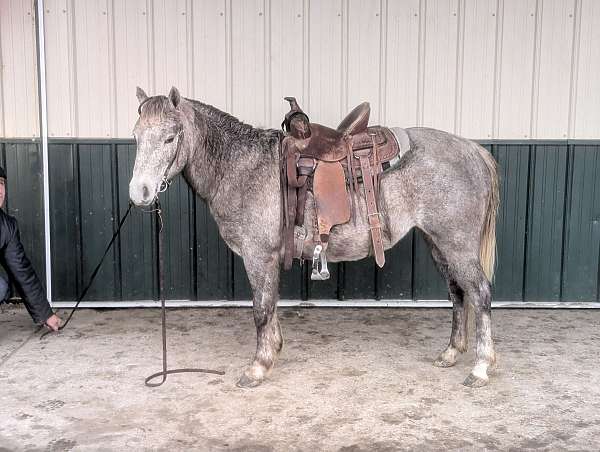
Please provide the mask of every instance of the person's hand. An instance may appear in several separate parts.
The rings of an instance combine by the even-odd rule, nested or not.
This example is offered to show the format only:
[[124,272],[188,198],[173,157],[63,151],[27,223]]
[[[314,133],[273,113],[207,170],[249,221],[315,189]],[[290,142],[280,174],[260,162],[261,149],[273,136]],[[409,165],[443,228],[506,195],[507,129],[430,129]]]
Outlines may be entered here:
[[52,316],[48,318],[45,322],[45,326],[51,330],[55,332],[59,329],[61,323],[61,319],[55,314],[52,315]]

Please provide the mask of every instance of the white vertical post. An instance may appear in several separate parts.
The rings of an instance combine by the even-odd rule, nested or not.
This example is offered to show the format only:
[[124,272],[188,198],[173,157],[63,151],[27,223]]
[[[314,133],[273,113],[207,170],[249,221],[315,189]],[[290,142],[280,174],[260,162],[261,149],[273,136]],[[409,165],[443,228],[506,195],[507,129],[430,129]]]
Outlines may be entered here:
[[46,70],[45,44],[44,35],[44,0],[36,0],[37,48],[38,72],[39,111],[40,125],[40,135],[42,147],[43,169],[43,191],[44,213],[45,260],[46,284],[48,302],[52,305],[52,283],[51,253],[50,232],[49,183],[48,146],[47,113]]

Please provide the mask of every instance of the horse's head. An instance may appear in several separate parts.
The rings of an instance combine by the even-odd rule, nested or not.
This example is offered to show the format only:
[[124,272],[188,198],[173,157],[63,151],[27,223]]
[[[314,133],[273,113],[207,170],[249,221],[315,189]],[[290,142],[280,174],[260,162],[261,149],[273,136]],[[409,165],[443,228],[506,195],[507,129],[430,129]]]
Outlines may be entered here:
[[168,96],[160,96],[148,97],[144,91],[138,87],[136,93],[140,104],[138,109],[139,117],[133,130],[137,145],[136,159],[129,188],[130,199],[136,206],[144,206],[152,203],[163,185],[182,170],[186,160],[178,158],[183,146],[183,130],[184,118],[180,106],[182,99],[177,89],[173,87]]

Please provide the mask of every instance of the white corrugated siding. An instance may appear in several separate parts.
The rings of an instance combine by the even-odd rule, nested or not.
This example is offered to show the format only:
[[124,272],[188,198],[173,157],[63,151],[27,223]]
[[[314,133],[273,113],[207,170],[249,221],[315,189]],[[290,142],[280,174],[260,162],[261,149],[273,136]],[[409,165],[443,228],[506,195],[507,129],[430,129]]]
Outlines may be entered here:
[[[335,125],[348,110],[365,99],[371,102],[373,123],[404,126],[425,125],[443,129],[473,138],[528,139],[600,138],[600,0],[276,0],[45,0],[49,135],[53,137],[129,137],[136,115],[135,85],[140,85],[150,94],[166,94],[173,84],[185,95],[210,103],[260,127],[278,127],[288,106],[281,97],[293,94],[314,121]],[[38,126],[33,7],[30,1],[0,0],[1,70],[0,132],[7,137],[27,137],[37,134]]]
[[33,1],[19,0],[0,0],[0,136],[30,138],[39,135],[38,99],[35,26],[35,19]]

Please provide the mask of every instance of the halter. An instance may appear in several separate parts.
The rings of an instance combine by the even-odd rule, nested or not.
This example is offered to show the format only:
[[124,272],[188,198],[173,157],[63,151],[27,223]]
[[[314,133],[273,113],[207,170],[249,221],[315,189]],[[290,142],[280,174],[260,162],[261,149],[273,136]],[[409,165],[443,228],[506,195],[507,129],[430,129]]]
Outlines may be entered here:
[[179,154],[180,138],[183,132],[183,128],[175,135],[174,140],[176,140],[176,149],[175,154],[163,174],[155,199],[158,199],[158,194],[166,191],[170,185],[171,182],[167,179],[168,174],[171,168],[175,162]]
[[[163,174],[162,178],[161,178],[159,187],[154,199],[156,200],[158,197],[158,193],[165,192],[168,188],[171,182],[167,178],[168,173],[176,160],[178,156],[179,150],[179,139],[183,131],[182,127],[173,139],[176,140],[176,150],[175,154],[173,158],[170,162]],[[138,115],[142,115],[141,114],[142,107],[153,97],[148,97],[140,103],[138,107]]]

